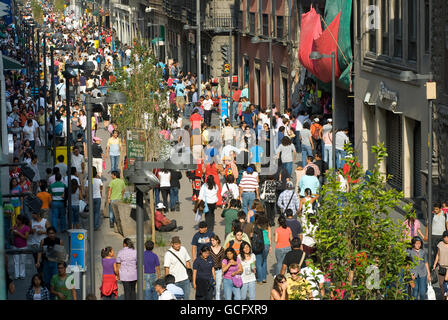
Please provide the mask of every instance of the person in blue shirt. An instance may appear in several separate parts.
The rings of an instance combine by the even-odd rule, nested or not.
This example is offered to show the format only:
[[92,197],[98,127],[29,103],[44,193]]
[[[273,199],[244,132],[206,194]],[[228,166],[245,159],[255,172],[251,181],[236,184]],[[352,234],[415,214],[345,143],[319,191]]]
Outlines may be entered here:
[[160,278],[161,273],[160,272],[160,262],[158,256],[152,251],[154,247],[153,241],[149,240],[145,243],[144,262],[144,283],[145,281],[144,290],[145,300],[158,300],[158,296],[154,288],[154,284],[157,279]]
[[250,154],[250,162],[251,164],[255,164],[255,166],[258,172],[262,171],[261,170],[261,160],[263,156],[264,150],[261,146],[257,145],[253,145],[249,150]]
[[208,230],[208,226],[206,222],[202,220],[199,224],[199,232],[198,232],[194,235],[191,243],[192,245],[192,259],[193,261],[198,258],[199,258],[202,247],[206,246],[210,247],[211,245],[211,238],[214,234],[214,232]]

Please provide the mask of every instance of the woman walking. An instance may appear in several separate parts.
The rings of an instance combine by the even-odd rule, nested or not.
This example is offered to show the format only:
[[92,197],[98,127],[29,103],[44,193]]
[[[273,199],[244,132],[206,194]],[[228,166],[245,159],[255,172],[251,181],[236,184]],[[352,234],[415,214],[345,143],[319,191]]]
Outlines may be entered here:
[[119,280],[119,272],[115,257],[114,256],[114,251],[112,247],[109,246],[101,250],[102,263],[103,269],[102,284],[100,290],[102,300],[112,300],[117,299],[118,291],[117,280]]
[[425,249],[423,249],[423,241],[420,237],[416,236],[411,240],[412,248],[408,250],[408,254],[415,264],[415,268],[411,269],[412,279],[414,286],[412,290],[412,296],[417,300],[427,300],[427,285],[428,281],[431,282],[431,278],[428,263],[427,254]]
[[48,289],[43,285],[43,280],[40,274],[35,274],[32,278],[30,287],[27,292],[26,295],[26,299],[29,300],[50,300],[50,293]]
[[[93,199],[94,224],[94,231],[99,230],[100,226],[100,215],[101,203],[103,187],[103,183],[97,172],[96,167],[92,167],[92,171],[93,177],[92,181]],[[84,198],[87,204],[88,202],[88,181],[86,178],[85,187],[85,193]]]
[[281,183],[275,179],[275,175],[270,175],[267,180],[263,184],[261,190],[261,196],[264,195],[263,203],[266,211],[266,216],[268,220],[270,226],[275,226],[275,221],[276,207],[277,197],[276,193],[278,188],[279,188]]
[[277,159],[281,159],[282,167],[285,168],[290,176],[292,175],[292,167],[293,161],[297,160],[296,159],[296,151],[294,146],[291,142],[290,138],[286,136],[284,136],[281,141],[281,145],[277,148]]
[[123,239],[123,249],[119,251],[117,256],[116,263],[117,267],[119,271],[119,278],[122,282],[124,289],[124,295],[125,300],[136,300],[136,293],[137,271],[137,251],[135,250],[133,242],[128,238]]
[[445,300],[448,299],[448,293],[446,285],[448,282],[448,275],[447,271],[448,265],[448,231],[445,231],[442,236],[443,240],[437,244],[438,251],[437,252],[433,266],[433,270],[435,270],[438,264],[438,277],[439,287],[441,288],[442,294]]
[[110,157],[111,166],[111,170],[110,172],[116,171],[120,171],[119,165],[122,148],[121,140],[118,138],[119,134],[118,130],[113,130],[112,135],[108,140],[106,148],[106,158]]
[[275,231],[275,236],[274,240],[276,244],[275,253],[277,263],[276,268],[276,274],[280,273],[284,257],[291,249],[290,244],[290,240],[292,240],[292,233],[291,229],[287,226],[286,222],[286,218],[283,216],[279,216],[278,221],[279,227]]
[[222,248],[220,239],[217,234],[211,237],[211,248],[210,255],[214,262],[215,278],[216,285],[215,286],[215,300],[221,300],[221,289],[223,280],[222,267],[222,261],[225,257],[224,253],[224,249]]
[[232,300],[232,293],[235,300],[241,300],[241,291],[242,281],[240,276],[243,271],[242,267],[241,262],[233,248],[227,248],[225,251],[225,256],[226,258],[222,260],[223,284],[224,288],[224,294],[225,300]]
[[264,244],[264,248],[262,252],[256,255],[256,277],[258,283],[266,283],[267,275],[267,258],[269,253],[273,251],[271,245],[272,241],[271,228],[266,217],[264,216],[260,216],[256,219],[255,223],[257,227],[262,230]]
[[171,184],[170,185],[171,176],[171,172],[167,169],[163,169],[158,173],[158,177],[160,182],[160,191],[162,194],[163,203],[166,208],[169,208],[168,196],[170,192]]
[[207,224],[209,230],[213,232],[215,223],[215,218],[214,213],[217,205],[218,199],[218,187],[217,187],[213,176],[209,175],[206,180],[206,183],[202,186],[199,194],[198,201],[203,201],[207,204],[208,210],[205,214],[205,221]]
[[37,259],[36,268],[38,271],[42,263],[43,271],[43,279],[45,284],[49,289],[51,279],[53,275],[57,274],[57,261],[54,256],[49,255],[53,250],[56,245],[60,246],[64,245],[62,240],[56,236],[56,230],[52,225],[46,229],[47,237],[41,240],[40,247],[41,251],[38,252]]
[[193,279],[192,283],[193,287],[196,291],[195,300],[212,300],[213,296],[213,284],[216,278],[215,275],[214,264],[213,260],[210,256],[210,248],[207,246],[203,246],[200,251],[200,257],[194,260],[193,265]]
[[[16,219],[16,225],[11,229],[14,236],[13,249],[23,249],[27,247],[27,241],[30,232],[30,228],[27,224],[28,220],[24,215],[19,215]],[[25,270],[26,270],[25,266],[26,254],[14,254],[13,256],[15,275],[15,279],[21,279],[21,280],[25,279]]]
[[250,244],[244,241],[240,247],[240,253],[239,257],[241,261],[243,272],[241,276],[242,278],[243,285],[241,289],[241,300],[246,300],[246,296],[250,300],[255,300],[256,292],[256,258],[254,253],[253,255]]

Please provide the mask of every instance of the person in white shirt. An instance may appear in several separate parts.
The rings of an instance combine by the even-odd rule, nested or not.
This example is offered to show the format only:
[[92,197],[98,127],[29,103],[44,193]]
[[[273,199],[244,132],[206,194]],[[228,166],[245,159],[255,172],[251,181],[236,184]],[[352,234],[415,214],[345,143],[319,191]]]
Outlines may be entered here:
[[312,260],[308,259],[304,262],[306,263],[306,267],[305,268],[301,268],[300,272],[301,276],[307,280],[311,285],[313,300],[320,300],[320,298],[324,296],[325,293],[324,284],[325,279],[322,271],[316,268],[313,268],[309,266]]
[[202,104],[202,105],[204,109],[204,121],[208,127],[211,123],[211,115],[212,111],[213,103],[212,99],[207,95],[206,94],[205,99]]
[[158,300],[176,300],[175,296],[168,290],[166,289],[166,285],[164,280],[162,279],[157,279],[154,284],[154,288],[157,293],[159,296]]
[[175,278],[173,275],[169,274],[165,276],[164,280],[166,285],[166,289],[172,294],[173,294],[177,301],[178,300],[183,300],[184,298],[184,293],[183,289],[176,285],[175,284]]
[[189,301],[191,283],[188,277],[187,268],[191,270],[191,259],[185,247],[181,246],[181,242],[179,236],[174,236],[171,241],[171,248],[165,253],[164,260],[164,269],[166,275],[170,274],[175,277],[175,285],[183,289],[184,293],[184,299]]
[[346,152],[344,149],[345,144],[349,143],[350,142],[348,136],[348,129],[346,128],[341,130],[336,133],[335,141],[336,157],[336,169],[343,168],[344,164],[344,159],[346,156]]

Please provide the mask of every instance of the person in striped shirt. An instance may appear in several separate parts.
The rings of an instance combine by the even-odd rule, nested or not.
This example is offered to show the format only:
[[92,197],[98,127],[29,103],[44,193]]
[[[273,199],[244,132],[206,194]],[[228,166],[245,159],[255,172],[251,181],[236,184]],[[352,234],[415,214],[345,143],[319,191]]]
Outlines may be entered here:
[[60,232],[64,232],[67,228],[66,219],[66,211],[64,202],[65,192],[65,185],[62,181],[62,175],[58,172],[55,176],[55,182],[50,185],[48,190],[52,197],[51,208],[51,224],[58,230],[58,221],[60,218]]
[[244,173],[239,184],[240,194],[239,199],[242,203],[242,209],[247,216],[248,209],[252,206],[252,204],[255,199],[259,199],[259,184],[258,171],[254,170],[254,166],[252,163],[247,169]]

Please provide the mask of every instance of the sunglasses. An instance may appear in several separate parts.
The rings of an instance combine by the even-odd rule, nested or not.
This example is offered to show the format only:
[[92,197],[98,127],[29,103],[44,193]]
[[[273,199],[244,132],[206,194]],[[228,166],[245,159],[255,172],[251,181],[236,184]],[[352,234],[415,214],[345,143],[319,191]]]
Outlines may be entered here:
[[291,275],[296,275],[300,272],[290,272]]

